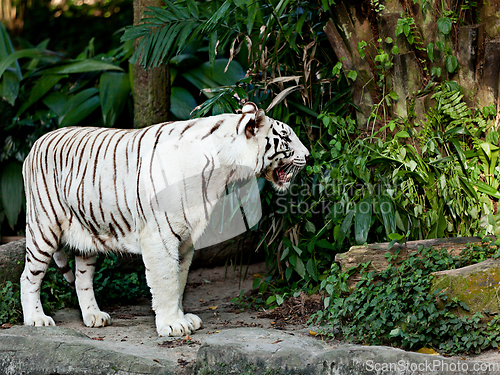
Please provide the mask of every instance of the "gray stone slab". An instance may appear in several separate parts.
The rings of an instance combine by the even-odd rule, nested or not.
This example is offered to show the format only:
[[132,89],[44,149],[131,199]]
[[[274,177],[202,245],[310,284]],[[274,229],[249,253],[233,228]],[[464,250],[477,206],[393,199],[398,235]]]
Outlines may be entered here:
[[280,374],[321,375],[361,375],[370,374],[388,375],[417,374],[421,375],[432,374],[472,374],[477,375],[500,374],[500,363],[475,362],[416,353],[388,347],[348,345],[331,346],[311,337],[257,328],[237,328],[216,334],[206,339],[198,352],[196,368],[196,374],[215,374],[219,375],[234,374],[276,375]]
[[7,375],[40,375],[44,374],[73,375],[103,375],[112,374],[119,375],[148,374],[161,375],[173,374],[176,367],[174,363],[164,359],[154,360],[111,350],[100,342],[92,339],[82,333],[72,329],[59,327],[37,327],[15,326],[9,329],[0,330],[0,374]]

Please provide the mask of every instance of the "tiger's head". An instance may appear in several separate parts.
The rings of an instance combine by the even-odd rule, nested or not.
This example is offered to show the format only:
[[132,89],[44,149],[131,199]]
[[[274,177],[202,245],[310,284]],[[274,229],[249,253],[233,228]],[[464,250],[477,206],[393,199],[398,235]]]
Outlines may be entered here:
[[249,121],[245,127],[245,133],[248,139],[260,138],[259,143],[264,146],[262,160],[262,176],[272,183],[274,188],[279,191],[284,191],[289,188],[291,182],[300,170],[305,166],[310,154],[305,146],[301,142],[289,125],[271,118],[267,117],[262,109],[258,109],[254,103],[248,102],[242,108],[243,115],[254,115],[253,121]]

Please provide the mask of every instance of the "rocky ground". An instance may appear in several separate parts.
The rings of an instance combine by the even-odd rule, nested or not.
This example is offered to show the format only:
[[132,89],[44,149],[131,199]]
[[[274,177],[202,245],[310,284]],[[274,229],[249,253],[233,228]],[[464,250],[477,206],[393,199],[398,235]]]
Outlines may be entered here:
[[112,315],[112,325],[104,328],[88,328],[83,325],[78,311],[71,309],[62,310],[53,315],[58,327],[41,328],[18,326],[0,330],[0,374],[12,375],[23,374],[237,374],[448,374],[500,374],[500,354],[494,350],[473,358],[447,358],[407,352],[393,348],[360,346],[337,342],[323,342],[319,336],[313,337],[305,322],[310,314],[322,302],[317,298],[308,299],[301,295],[278,311],[268,312],[242,309],[230,302],[241,290],[250,291],[254,275],[265,272],[264,264],[254,264],[247,270],[248,277],[243,280],[239,269],[227,268],[199,269],[190,273],[185,298],[185,310],[200,316],[204,323],[203,328],[184,338],[158,337],[155,330],[154,317],[148,300],[132,306],[117,306],[106,309]]

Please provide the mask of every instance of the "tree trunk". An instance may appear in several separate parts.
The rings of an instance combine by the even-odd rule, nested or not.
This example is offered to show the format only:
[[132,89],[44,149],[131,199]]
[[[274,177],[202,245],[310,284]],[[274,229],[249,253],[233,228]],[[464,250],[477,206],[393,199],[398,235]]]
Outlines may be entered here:
[[[136,64],[132,67],[133,81],[134,109],[134,127],[142,127],[166,121],[170,107],[170,78],[169,69],[166,64],[153,69],[147,70]],[[147,7],[152,6],[163,6],[162,0],[134,0],[134,25],[139,24]]]

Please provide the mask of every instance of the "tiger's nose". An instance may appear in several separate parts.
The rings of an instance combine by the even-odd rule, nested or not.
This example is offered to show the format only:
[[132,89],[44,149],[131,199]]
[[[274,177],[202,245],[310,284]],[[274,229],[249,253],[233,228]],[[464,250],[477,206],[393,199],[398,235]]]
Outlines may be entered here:
[[311,165],[313,160],[311,159],[310,154],[308,154],[305,156],[306,164],[307,164]]

